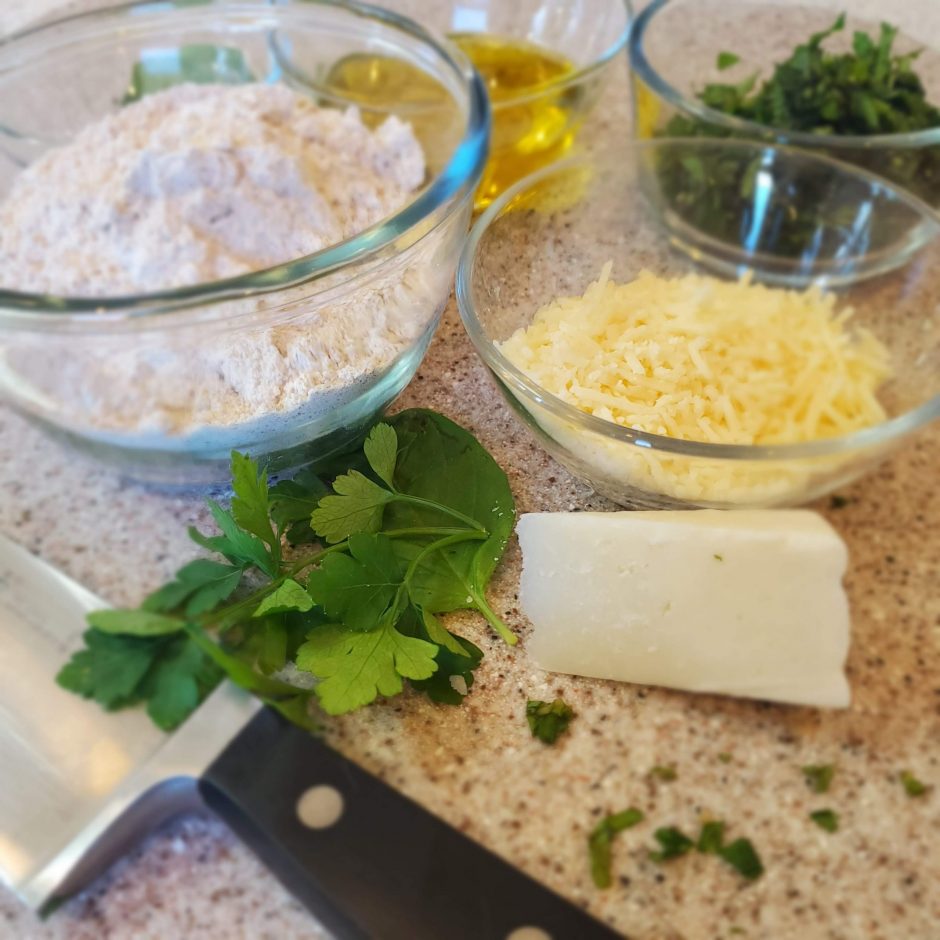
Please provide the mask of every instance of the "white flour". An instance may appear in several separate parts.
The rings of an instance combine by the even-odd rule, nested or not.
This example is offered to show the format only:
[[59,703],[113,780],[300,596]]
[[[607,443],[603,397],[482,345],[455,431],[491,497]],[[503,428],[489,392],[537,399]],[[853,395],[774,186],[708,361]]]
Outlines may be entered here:
[[[405,205],[425,178],[424,156],[410,126],[392,117],[372,132],[353,110],[322,109],[282,85],[180,86],[146,98],[84,129],[69,145],[50,152],[23,172],[0,209],[0,285],[20,290],[91,296],[146,292],[219,279],[262,269],[312,252],[349,237]],[[248,435],[281,432],[327,413],[359,394],[361,384],[410,345],[436,314],[447,293],[428,271],[436,244],[433,239],[396,267],[325,301],[303,286],[252,301],[219,304],[197,331],[186,312],[159,319],[164,329],[19,341],[4,350],[6,378],[28,382],[39,405],[91,431],[146,437],[149,446],[162,435],[224,446]]]

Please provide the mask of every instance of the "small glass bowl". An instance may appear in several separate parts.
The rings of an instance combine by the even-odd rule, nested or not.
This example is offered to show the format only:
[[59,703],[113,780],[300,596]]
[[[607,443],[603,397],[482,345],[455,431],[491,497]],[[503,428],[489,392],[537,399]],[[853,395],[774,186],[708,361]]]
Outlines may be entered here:
[[[326,107],[358,106],[366,122],[376,125],[392,114],[413,123],[428,161],[428,181],[406,207],[350,239],[273,268],[222,281],[138,296],[85,298],[33,295],[0,289],[0,396],[37,424],[137,478],[171,485],[226,481],[230,451],[237,450],[264,460],[271,471],[306,464],[351,446],[413,377],[449,296],[456,260],[471,217],[473,196],[485,162],[489,121],[485,89],[465,58],[411,21],[375,7],[324,0],[130,5],[67,18],[0,43],[0,199],[21,169],[52,147],[66,143],[86,125],[121,107],[137,63],[171,73],[193,48],[212,70],[200,80],[284,82]],[[381,51],[408,62],[446,93],[427,103],[393,99],[347,100],[321,82],[338,58]],[[372,336],[380,321],[396,340],[376,354]],[[350,353],[341,369],[330,366],[336,352],[363,348],[370,356]],[[343,380],[317,384],[316,377],[332,371]],[[225,417],[218,414],[218,395],[228,396]]]
[[[739,508],[781,506],[806,503],[853,480],[874,465],[940,413],[940,225],[922,202],[855,168],[802,151],[743,141],[659,140],[632,144],[614,156],[572,159],[548,168],[520,182],[493,204],[476,223],[457,269],[458,308],[474,345],[514,411],[557,460],[604,495],[625,506],[652,508]],[[498,344],[529,323],[540,308],[557,297],[581,295],[610,261],[612,281],[631,282],[643,269],[669,278],[701,270],[697,253],[680,244],[650,191],[649,180],[661,164],[694,153],[704,161],[720,157],[727,168],[736,160],[739,177],[758,159],[766,177],[758,194],[805,179],[816,189],[824,180],[827,197],[836,204],[856,206],[856,217],[830,229],[821,223],[808,248],[796,259],[775,255],[772,230],[750,244],[722,244],[722,265],[709,264],[709,272],[731,280],[743,276],[780,282],[787,264],[793,274],[786,286],[837,291],[837,305],[856,309],[852,322],[868,328],[889,348],[893,373],[878,394],[890,418],[883,423],[848,435],[809,442],[762,446],[719,444],[645,433],[585,413],[535,383],[502,353]],[[887,217],[898,242],[870,253],[863,235],[866,222]],[[770,278],[764,276],[768,257],[774,261]]]
[[[634,92],[635,127],[638,137],[687,136],[739,137],[769,141],[810,149],[862,167],[905,187],[932,206],[940,206],[940,126],[913,133],[852,136],[808,133],[770,127],[733,117],[706,106],[695,95],[708,83],[736,84],[756,74],[759,82],[771,75],[775,65],[785,60],[814,33],[829,29],[841,13],[847,15],[844,29],[824,42],[824,49],[850,50],[854,31],[863,30],[877,39],[882,20],[901,29],[892,49],[899,54],[920,50],[913,67],[924,83],[928,99],[940,107],[940,44],[930,42],[929,37],[940,35],[940,6],[866,0],[816,0],[811,4],[775,2],[771,0],[654,0],[636,17],[628,45]],[[720,52],[731,52],[741,60],[726,70],[718,70],[717,59]]]
[[[412,18],[453,39],[484,34],[491,39],[534,44],[570,63],[573,70],[519,95],[491,100],[492,120],[490,155],[476,198],[475,210],[481,211],[512,183],[565,155],[573,145],[580,125],[596,104],[613,63],[620,61],[620,55],[626,44],[632,13],[631,0],[473,0],[446,0],[429,4],[426,0],[383,0],[383,5]],[[373,63],[372,79],[377,85],[390,81],[387,69]]]

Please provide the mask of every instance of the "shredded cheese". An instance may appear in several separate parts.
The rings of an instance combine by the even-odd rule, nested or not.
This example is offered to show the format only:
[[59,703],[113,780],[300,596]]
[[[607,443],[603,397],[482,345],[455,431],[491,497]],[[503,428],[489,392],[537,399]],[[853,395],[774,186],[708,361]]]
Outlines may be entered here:
[[[548,391],[582,411],[646,433],[713,443],[762,445],[805,442],[842,435],[883,421],[887,415],[875,392],[890,374],[889,351],[868,329],[850,326],[852,308],[837,311],[835,297],[815,287],[802,292],[694,275],[669,280],[645,271],[626,285],[610,281],[610,263],[582,297],[561,297],[539,310],[528,327],[518,330],[499,346],[508,359]],[[636,484],[687,499],[737,502],[743,486],[751,503],[755,488],[769,487],[761,502],[785,499],[796,483],[792,466],[733,467],[725,462],[669,456],[648,452],[628,456],[644,477]],[[571,436],[574,430],[546,415],[553,428],[542,425],[590,458]],[[592,435],[594,457],[603,445]],[[610,474],[610,452],[603,459]]]

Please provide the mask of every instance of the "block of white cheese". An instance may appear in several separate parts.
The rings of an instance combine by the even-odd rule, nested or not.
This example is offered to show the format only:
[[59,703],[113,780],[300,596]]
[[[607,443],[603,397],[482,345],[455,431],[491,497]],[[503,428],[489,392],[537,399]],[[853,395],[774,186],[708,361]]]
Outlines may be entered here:
[[734,511],[673,511],[524,514],[517,526],[523,557],[520,601],[535,630],[528,648],[539,667],[549,671],[815,706],[846,707],[850,699],[844,668],[849,642],[849,607],[841,582],[847,563],[847,550],[837,533],[817,514],[800,510]]

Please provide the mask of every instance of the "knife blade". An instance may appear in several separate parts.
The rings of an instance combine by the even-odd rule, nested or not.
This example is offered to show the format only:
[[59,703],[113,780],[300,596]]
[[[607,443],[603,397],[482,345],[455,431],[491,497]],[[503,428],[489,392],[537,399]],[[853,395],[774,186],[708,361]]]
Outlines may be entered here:
[[345,938],[491,940],[602,940],[619,935],[309,734],[227,682],[220,686],[179,730],[169,736],[157,730],[139,709],[109,713],[60,689],[53,680],[58,669],[80,642],[87,611],[105,606],[100,598],[0,535],[0,767],[0,875],[30,905],[39,908],[79,890],[158,823],[203,804],[219,814],[303,903],[337,936]]

